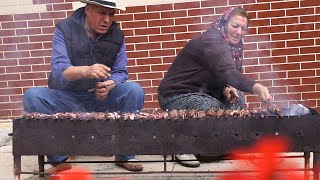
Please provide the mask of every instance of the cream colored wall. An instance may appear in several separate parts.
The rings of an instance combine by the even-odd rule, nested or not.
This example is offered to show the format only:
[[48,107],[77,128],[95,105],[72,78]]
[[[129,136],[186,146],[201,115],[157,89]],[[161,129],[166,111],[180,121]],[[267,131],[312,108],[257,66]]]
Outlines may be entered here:
[[[46,12],[46,5],[44,4],[37,5],[33,5],[33,0],[0,0],[0,15],[7,15],[18,14],[33,13]],[[125,0],[121,0],[121,4],[127,7],[133,6],[150,5],[161,4],[174,3],[183,2],[200,1],[198,0]],[[74,2],[73,5],[73,9],[76,9],[80,7],[84,6],[84,4],[79,2]]]

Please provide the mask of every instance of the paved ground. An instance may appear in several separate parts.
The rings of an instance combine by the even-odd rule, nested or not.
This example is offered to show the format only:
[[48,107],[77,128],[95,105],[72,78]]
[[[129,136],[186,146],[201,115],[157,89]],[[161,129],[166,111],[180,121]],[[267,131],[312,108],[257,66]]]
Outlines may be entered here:
[[[151,179],[162,180],[175,180],[179,179],[184,180],[192,180],[196,179],[207,180],[220,179],[221,174],[216,173],[214,174],[210,173],[198,174],[191,171],[212,171],[233,170],[237,168],[252,167],[252,164],[248,162],[227,160],[229,161],[224,161],[212,163],[202,163],[199,168],[188,168],[172,162],[166,164],[168,173],[150,174],[110,175],[95,175],[93,179],[100,179],[104,180],[109,179],[118,180],[122,179],[131,180],[137,179],[138,180],[147,180]],[[13,172],[12,140],[8,135],[8,133],[12,132],[12,124],[10,120],[5,121],[1,120],[0,123],[0,180],[10,180],[14,179]],[[74,166],[83,167],[92,172],[128,172],[110,163],[95,163],[93,164],[76,164]],[[37,156],[22,156],[22,170],[31,172],[37,170]],[[163,171],[164,167],[162,162],[149,162],[144,164],[144,172],[157,171]],[[104,161],[113,160],[113,157],[92,156],[88,157],[83,156],[79,157],[75,157],[75,161],[82,161],[86,160],[95,161],[103,160]],[[303,168],[303,158],[292,158],[279,161],[289,161],[295,163],[297,168]],[[142,160],[162,160],[163,156],[137,156],[137,159]],[[20,179],[35,180],[39,179],[38,176],[23,174]],[[179,171],[189,171],[192,173],[175,173]],[[286,153],[286,155],[297,155],[297,153]],[[46,165],[46,169],[50,168],[50,165]]]

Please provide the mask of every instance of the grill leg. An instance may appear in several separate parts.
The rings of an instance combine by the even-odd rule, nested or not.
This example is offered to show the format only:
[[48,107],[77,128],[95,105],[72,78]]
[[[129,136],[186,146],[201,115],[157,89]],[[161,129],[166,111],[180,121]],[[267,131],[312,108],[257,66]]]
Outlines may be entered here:
[[[38,156],[38,160],[39,172],[42,172],[43,174],[44,170],[44,156]],[[42,174],[40,174],[39,177],[44,177],[44,175]]]
[[21,156],[14,156],[14,179],[16,180],[20,180],[21,168]]
[[310,165],[310,152],[304,152],[304,162],[305,166],[304,168],[309,170],[305,170],[304,175],[305,175],[304,179],[307,180],[309,180],[310,175],[309,171]]
[[319,180],[319,172],[320,168],[319,170],[320,157],[320,153],[316,152],[313,152],[313,172],[314,180]]

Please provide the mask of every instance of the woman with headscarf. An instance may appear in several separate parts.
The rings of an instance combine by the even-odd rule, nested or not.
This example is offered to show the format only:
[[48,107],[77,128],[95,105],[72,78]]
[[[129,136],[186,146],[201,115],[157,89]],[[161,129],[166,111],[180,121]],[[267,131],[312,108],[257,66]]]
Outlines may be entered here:
[[[235,110],[245,108],[244,92],[256,94],[261,98],[262,102],[270,102],[271,96],[267,88],[242,74],[243,46],[242,39],[247,31],[250,18],[244,9],[240,7],[232,7],[225,12],[210,28],[199,36],[190,40],[177,56],[159,86],[159,103],[162,110],[177,110],[184,109],[189,110],[230,109]],[[174,155],[181,165],[191,167],[197,167],[200,165],[199,161],[185,161],[188,160],[197,160],[193,154]]]

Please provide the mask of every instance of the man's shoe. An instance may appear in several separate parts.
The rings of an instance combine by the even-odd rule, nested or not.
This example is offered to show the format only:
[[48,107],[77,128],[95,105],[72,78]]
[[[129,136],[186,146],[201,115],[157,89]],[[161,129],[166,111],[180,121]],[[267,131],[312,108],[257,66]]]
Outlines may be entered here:
[[72,167],[73,166],[69,163],[65,163],[68,159],[69,161],[69,157],[66,157],[66,158],[59,162],[50,162],[48,163],[54,167],[51,168],[46,172],[51,173],[53,173],[51,174],[55,173],[71,169]]
[[118,166],[122,167],[127,170],[132,171],[141,171],[143,170],[143,166],[142,164],[133,162],[134,161],[138,161],[135,159],[131,159],[125,162],[122,162],[114,163]]
[[193,154],[183,154],[181,155],[175,155],[175,159],[176,158],[178,163],[186,167],[199,167],[200,165],[200,163],[197,159]]
[[201,162],[208,163],[213,162],[217,162],[225,160],[227,160],[229,156],[228,154],[223,154],[217,155],[217,154],[215,155],[196,155],[196,158]]

